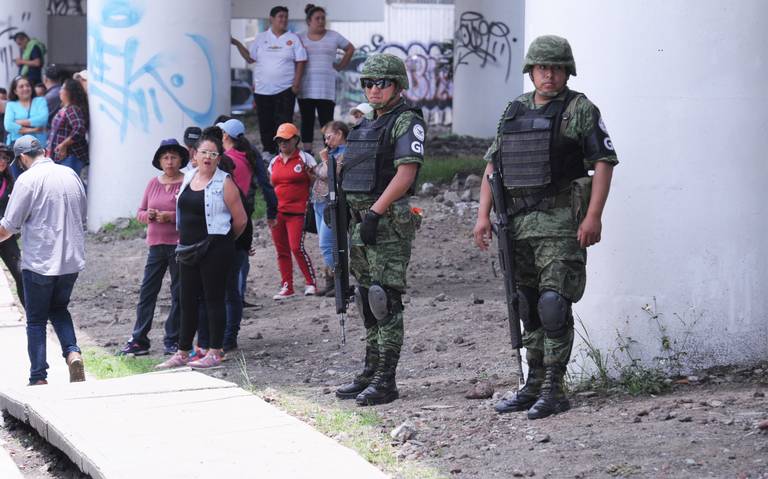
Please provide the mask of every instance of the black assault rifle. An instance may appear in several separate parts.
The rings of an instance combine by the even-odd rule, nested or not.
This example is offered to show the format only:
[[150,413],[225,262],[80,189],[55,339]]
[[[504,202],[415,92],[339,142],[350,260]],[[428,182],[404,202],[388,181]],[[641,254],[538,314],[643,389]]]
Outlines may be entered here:
[[491,188],[494,208],[497,220],[494,228],[497,238],[500,265],[502,269],[505,286],[506,299],[511,343],[517,354],[518,379],[522,385],[523,379],[522,362],[520,350],[522,346],[522,335],[520,325],[519,306],[514,266],[514,246],[511,236],[511,231],[504,187],[501,175],[498,170],[487,177]]
[[346,345],[346,330],[345,326],[347,309],[350,297],[348,242],[348,209],[345,196],[341,188],[341,184],[337,170],[337,163],[335,157],[329,154],[328,163],[328,173],[329,201],[327,207],[329,211],[330,227],[333,231],[334,243],[333,251],[334,269],[335,303],[336,312],[339,316],[341,335],[341,344]]

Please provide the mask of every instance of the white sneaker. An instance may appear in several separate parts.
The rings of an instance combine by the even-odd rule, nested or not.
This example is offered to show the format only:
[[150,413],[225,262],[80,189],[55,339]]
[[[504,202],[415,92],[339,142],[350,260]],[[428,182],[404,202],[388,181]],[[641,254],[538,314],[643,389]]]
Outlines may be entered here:
[[273,297],[274,300],[281,300],[293,297],[295,294],[293,289],[289,287],[287,283],[283,283],[281,290],[275,295]]
[[316,287],[313,285],[310,285],[306,286],[304,293],[305,296],[312,296],[316,295]]

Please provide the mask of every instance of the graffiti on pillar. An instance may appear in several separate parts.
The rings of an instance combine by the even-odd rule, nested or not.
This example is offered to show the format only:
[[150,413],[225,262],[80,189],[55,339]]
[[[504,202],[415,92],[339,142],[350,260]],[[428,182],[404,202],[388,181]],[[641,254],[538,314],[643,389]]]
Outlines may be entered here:
[[[97,108],[119,127],[121,143],[125,141],[129,127],[136,128],[148,134],[153,123],[163,123],[168,111],[164,111],[161,104],[168,105],[166,100],[197,124],[211,124],[216,117],[215,106],[217,77],[214,65],[212,47],[207,37],[193,33],[186,33],[180,38],[170,38],[162,45],[144,45],[138,37],[129,35],[124,41],[116,42],[107,39],[111,30],[141,28],[144,10],[129,0],[107,0],[98,16],[99,22],[88,26],[89,97],[93,107]],[[201,57],[200,66],[194,71],[178,71],[178,59],[181,55],[188,57],[195,55]],[[210,84],[208,91],[201,95],[197,88],[191,93],[183,87],[191,81],[197,83]],[[171,51],[172,46],[178,47],[175,51]]]
[[456,56],[455,68],[458,69],[462,65],[468,65],[471,60],[479,62],[480,69],[490,65],[497,65],[505,71],[505,81],[509,79],[511,70],[512,56],[511,43],[518,40],[512,37],[510,27],[503,22],[486,20],[482,13],[471,11],[465,11],[460,16],[459,26],[455,34]]
[[376,34],[371,37],[371,43],[358,48],[349,64],[343,72],[337,86],[337,102],[342,114],[346,114],[351,108],[366,100],[361,89],[359,81],[363,63],[371,53],[390,53],[402,58],[406,66],[410,87],[405,93],[407,99],[422,108],[429,124],[450,125],[452,121],[453,80],[452,75],[453,47],[451,42],[433,42],[427,43],[413,42],[406,45],[392,42],[385,42],[383,36]]
[[47,11],[48,15],[61,16],[82,16],[86,15],[86,8],[87,2],[84,0],[48,0],[47,5]]
[[9,15],[4,18],[0,19],[0,86],[7,87],[18,73],[19,69],[15,62],[16,58],[20,57],[21,53],[13,38],[14,34],[19,31],[24,31],[29,24],[32,18],[32,12],[26,11],[16,16]]

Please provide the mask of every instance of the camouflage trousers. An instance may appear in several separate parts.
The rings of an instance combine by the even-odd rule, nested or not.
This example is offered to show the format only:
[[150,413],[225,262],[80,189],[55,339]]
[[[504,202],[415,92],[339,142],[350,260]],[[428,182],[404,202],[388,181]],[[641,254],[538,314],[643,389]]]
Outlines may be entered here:
[[[582,298],[586,282],[586,250],[580,247],[575,237],[554,237],[528,238],[514,241],[514,249],[516,276],[519,285],[531,288],[540,293],[545,290],[553,290],[574,303]],[[570,317],[566,334],[556,338],[547,337],[544,330],[540,327],[533,331],[526,330],[523,339],[523,343],[528,353],[541,360],[545,366],[558,365],[565,368],[569,361],[574,339],[574,329],[572,317]]]
[[[360,238],[360,227],[359,218],[365,215],[366,210],[352,208],[352,217],[350,251],[350,271],[362,288],[369,288],[374,284],[393,289],[400,293],[404,293],[406,288],[406,273],[411,254],[412,244],[419,221],[411,211],[407,202],[401,201],[393,204],[381,218],[377,231],[377,245],[365,245]],[[378,347],[379,351],[390,350],[399,352],[403,343],[404,332],[402,303],[392,305],[395,312],[386,320],[376,323],[366,320],[366,336],[368,344]]]

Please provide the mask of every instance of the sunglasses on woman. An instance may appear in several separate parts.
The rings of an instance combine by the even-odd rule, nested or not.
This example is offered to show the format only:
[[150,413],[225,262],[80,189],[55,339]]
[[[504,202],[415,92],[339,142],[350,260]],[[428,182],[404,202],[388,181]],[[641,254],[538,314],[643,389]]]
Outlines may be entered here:
[[393,80],[385,78],[378,79],[362,78],[361,83],[362,88],[366,89],[370,89],[375,86],[381,89],[385,89],[394,84]]

